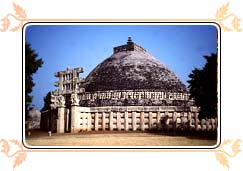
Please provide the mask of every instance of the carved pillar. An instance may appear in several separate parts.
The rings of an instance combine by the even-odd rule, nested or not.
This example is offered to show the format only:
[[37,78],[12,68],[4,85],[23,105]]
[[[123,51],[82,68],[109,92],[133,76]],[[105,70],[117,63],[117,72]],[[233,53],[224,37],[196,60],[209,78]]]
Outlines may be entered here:
[[136,129],[136,112],[132,112],[132,128],[134,132]]
[[64,129],[65,125],[64,127],[65,123],[64,121],[65,107],[65,100],[64,96],[60,95],[59,95],[57,99],[58,103],[58,113],[57,128],[57,133],[64,133],[65,130]]
[[79,130],[80,124],[79,122],[80,120],[79,116],[78,118],[79,114],[78,108],[79,102],[79,98],[78,100],[77,94],[72,94],[71,97],[71,132],[73,133],[77,133],[81,130]]
[[141,130],[144,131],[145,129],[145,125],[144,116],[144,112],[141,112],[140,114],[140,118]]

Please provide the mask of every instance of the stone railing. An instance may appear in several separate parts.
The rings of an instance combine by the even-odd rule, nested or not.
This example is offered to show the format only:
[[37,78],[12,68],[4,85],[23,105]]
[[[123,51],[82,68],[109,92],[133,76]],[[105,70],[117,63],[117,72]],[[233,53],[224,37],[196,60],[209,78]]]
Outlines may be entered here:
[[189,100],[189,94],[187,93],[164,92],[160,91],[152,90],[126,90],[118,91],[120,90],[116,90],[114,91],[103,91],[89,92],[85,92],[79,95],[80,102],[80,106],[87,106],[91,107],[104,106],[137,106],[141,105],[148,106],[189,106],[193,105],[193,100]]
[[144,108],[138,109],[132,108],[125,110],[124,109],[120,110],[111,110],[108,108],[103,108],[101,107],[90,110],[90,108],[79,108],[77,117],[76,125],[73,125],[71,129],[73,129],[72,132],[89,131],[93,130],[97,131],[102,130],[126,130],[124,131],[133,130],[131,131],[140,130],[142,131],[147,130],[153,130],[155,129],[164,131],[175,130],[194,130],[213,131],[217,129],[217,119],[201,120],[197,119],[198,113],[196,110],[191,110],[186,112],[178,110],[174,108],[170,107],[154,110]]
[[189,100],[189,93],[171,92],[166,92],[155,90],[113,90],[109,91],[102,91],[88,92],[84,92],[84,93],[79,95],[80,100],[89,100],[102,99],[100,100],[109,99],[147,99],[170,100]]
[[70,106],[71,102],[71,96],[76,94],[78,103],[79,106],[88,107],[112,106],[182,106],[186,107],[194,105],[194,100],[189,100],[189,93],[166,92],[155,90],[113,90],[109,91],[105,91],[85,92],[73,92],[69,94],[61,94],[54,92],[51,97],[51,103],[52,108],[56,108],[56,107],[65,105],[66,106]]

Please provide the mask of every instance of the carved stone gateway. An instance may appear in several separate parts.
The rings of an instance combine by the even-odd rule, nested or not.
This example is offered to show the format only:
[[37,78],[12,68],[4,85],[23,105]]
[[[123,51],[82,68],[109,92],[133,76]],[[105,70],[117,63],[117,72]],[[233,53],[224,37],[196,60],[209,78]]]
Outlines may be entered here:
[[77,133],[81,131],[120,130],[130,131],[142,130],[140,131],[156,129],[163,131],[179,129],[186,130],[184,129],[207,130],[209,131],[217,129],[217,122],[213,120],[199,122],[198,117],[199,109],[194,105],[194,101],[189,99],[189,94],[186,87],[178,77],[163,64],[160,63],[157,59],[152,56],[142,47],[136,44],[129,38],[127,44],[115,47],[112,55],[101,63],[85,78],[80,78],[79,74],[83,72],[83,68],[77,68],[71,69],[69,66],[66,70],[55,73],[58,80],[54,85],[59,88],[51,94],[51,106],[52,110],[56,110],[58,114],[57,121],[57,126],[56,130],[60,133],[67,132]]

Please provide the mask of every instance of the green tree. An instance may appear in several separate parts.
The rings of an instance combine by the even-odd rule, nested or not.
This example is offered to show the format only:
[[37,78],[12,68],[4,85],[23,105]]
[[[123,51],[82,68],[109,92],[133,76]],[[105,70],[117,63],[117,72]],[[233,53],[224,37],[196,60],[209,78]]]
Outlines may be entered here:
[[212,54],[209,56],[203,56],[206,60],[206,62],[205,66],[201,69],[195,68],[189,76],[190,80],[188,80],[189,86],[190,97],[195,99],[195,104],[200,107],[199,118],[210,118],[217,117],[217,65],[217,54]]
[[51,92],[49,91],[46,95],[43,100],[44,100],[44,105],[42,109],[41,110],[41,111],[50,110],[51,109],[50,104],[51,106]]
[[32,102],[32,100],[33,96],[30,95],[35,84],[33,80],[33,74],[37,72],[38,69],[42,66],[43,62],[42,58],[38,59],[38,54],[32,49],[30,44],[26,42],[25,43],[25,105],[26,117],[28,112],[28,111]]

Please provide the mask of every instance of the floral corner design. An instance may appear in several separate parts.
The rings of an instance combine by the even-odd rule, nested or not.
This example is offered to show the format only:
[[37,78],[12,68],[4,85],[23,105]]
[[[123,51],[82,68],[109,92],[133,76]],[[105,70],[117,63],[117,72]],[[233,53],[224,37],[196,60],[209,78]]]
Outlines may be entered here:
[[233,158],[237,156],[237,154],[241,152],[240,147],[241,141],[242,143],[241,139],[233,140],[235,141],[228,139],[226,140],[224,140],[222,144],[220,146],[216,151],[215,156],[217,160],[218,160],[220,164],[228,168],[228,169],[230,168],[229,159],[229,158]]
[[[13,6],[15,13],[8,13],[5,17],[1,19],[2,24],[2,28],[0,28],[0,31],[3,32],[10,31],[15,32],[19,30],[21,27],[22,29],[23,24],[27,17],[25,10],[20,6],[16,4],[13,1]],[[11,21],[14,21],[14,23],[11,23]]]
[[[25,150],[23,149],[23,145],[17,140],[14,139],[12,140],[1,139],[0,142],[0,152],[4,153],[6,157],[11,158],[15,158],[13,165],[13,169],[21,164],[25,161],[27,155]],[[11,148],[13,149],[15,150],[11,150]]]
[[[240,32],[243,30],[240,27],[240,25],[241,19],[237,17],[234,13],[228,13],[229,3],[229,1],[227,4],[220,7],[217,11],[215,17],[216,17],[216,21],[217,21],[224,31],[235,31]],[[227,24],[230,23],[232,24]]]

